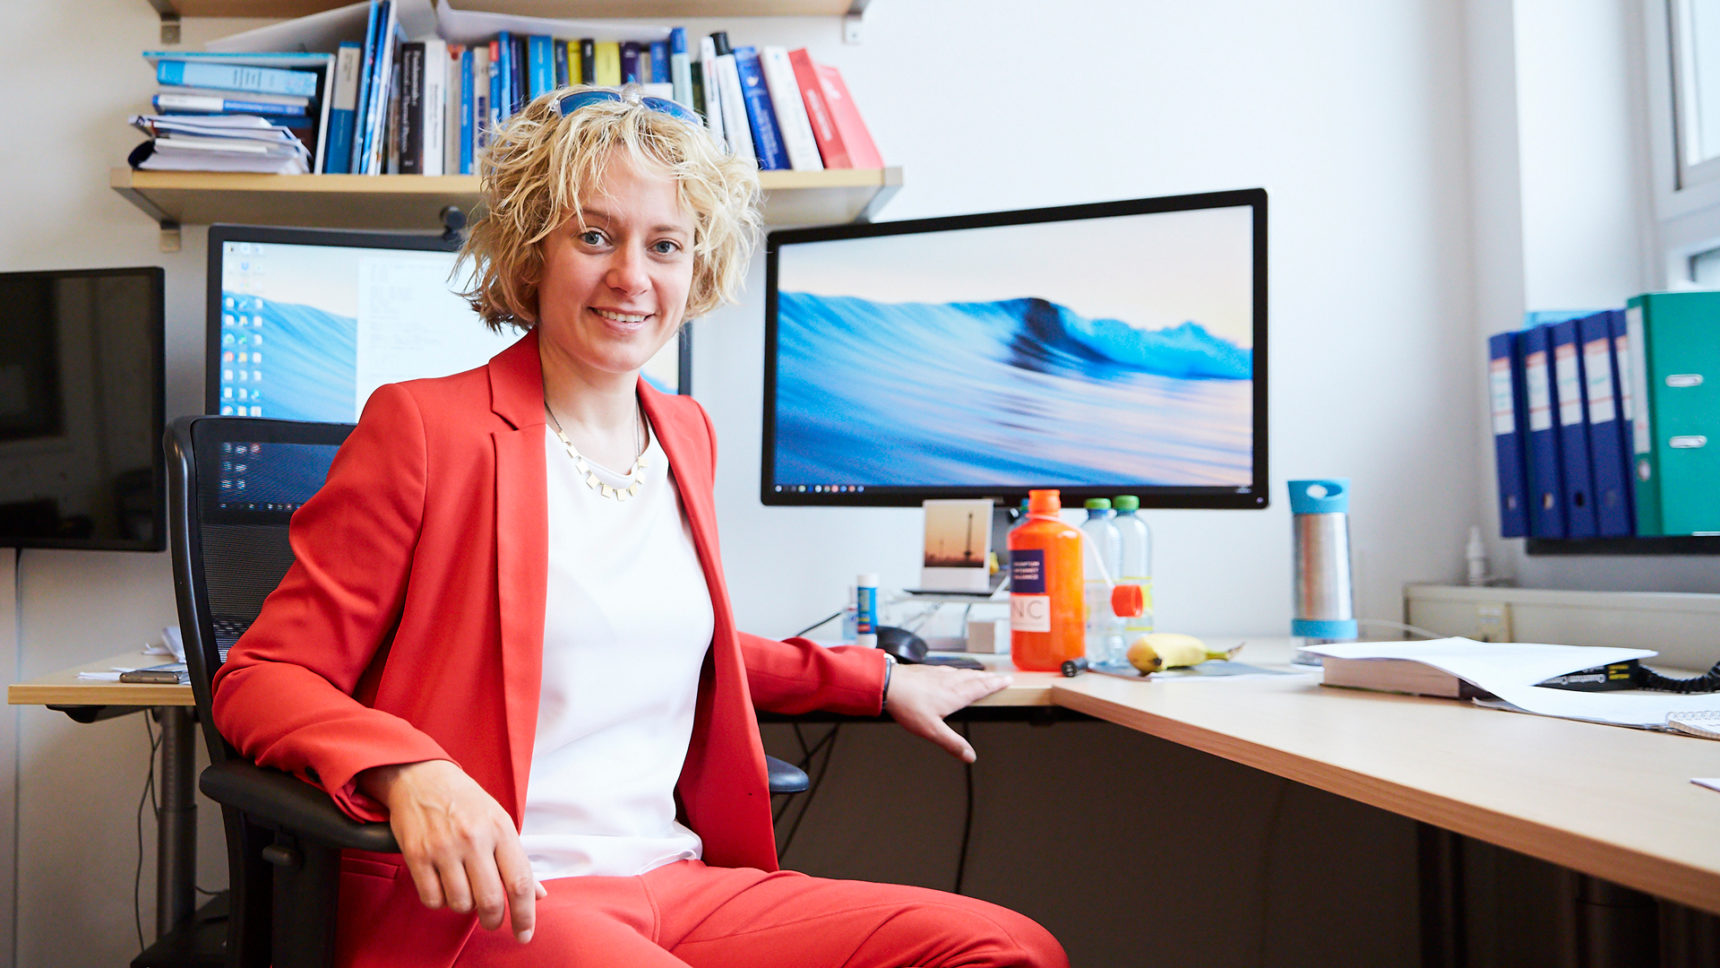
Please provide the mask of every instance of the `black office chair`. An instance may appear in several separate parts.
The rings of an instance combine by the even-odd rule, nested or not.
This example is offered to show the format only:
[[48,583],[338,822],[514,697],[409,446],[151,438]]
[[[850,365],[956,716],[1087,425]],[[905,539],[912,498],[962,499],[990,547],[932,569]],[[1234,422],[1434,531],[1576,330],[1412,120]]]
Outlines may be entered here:
[[[198,784],[203,792],[222,806],[228,852],[230,887],[225,964],[239,968],[322,966],[332,962],[340,850],[398,851],[388,824],[357,822],[342,814],[327,794],[285,773],[255,766],[224,741],[212,724],[212,679],[231,646],[246,629],[294,560],[287,536],[290,514],[321,486],[333,456],[352,426],[221,416],[194,416],[175,419],[165,439],[169,468],[169,533],[179,617],[198,714],[211,762]],[[808,786],[807,774],[791,764],[767,757],[771,793],[801,792]]]

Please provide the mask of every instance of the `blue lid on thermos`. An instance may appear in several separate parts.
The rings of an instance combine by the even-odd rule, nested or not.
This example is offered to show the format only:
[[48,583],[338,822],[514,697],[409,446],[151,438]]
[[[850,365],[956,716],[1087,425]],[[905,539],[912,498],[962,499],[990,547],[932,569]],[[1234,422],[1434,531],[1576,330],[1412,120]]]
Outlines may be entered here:
[[1288,481],[1294,536],[1294,596],[1291,635],[1322,640],[1354,640],[1357,636],[1350,565],[1350,552],[1347,514],[1349,483],[1347,477]]

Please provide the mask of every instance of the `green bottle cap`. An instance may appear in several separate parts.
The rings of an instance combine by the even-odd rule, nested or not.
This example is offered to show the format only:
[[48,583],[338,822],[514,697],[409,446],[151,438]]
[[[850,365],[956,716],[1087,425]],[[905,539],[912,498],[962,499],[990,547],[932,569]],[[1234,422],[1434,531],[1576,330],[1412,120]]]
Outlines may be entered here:
[[1119,495],[1113,499],[1113,506],[1120,511],[1131,511],[1138,510],[1140,505],[1138,496],[1133,495]]
[[1104,509],[1111,509],[1112,503],[1108,498],[1089,498],[1084,502],[1084,506],[1087,510]]

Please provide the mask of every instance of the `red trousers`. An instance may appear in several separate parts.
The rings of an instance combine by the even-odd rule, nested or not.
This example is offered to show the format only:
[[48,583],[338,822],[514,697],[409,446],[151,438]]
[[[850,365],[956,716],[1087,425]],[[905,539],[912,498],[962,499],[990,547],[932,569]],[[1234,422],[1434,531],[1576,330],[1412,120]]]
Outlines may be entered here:
[[505,923],[499,931],[476,930],[457,961],[458,968],[686,968],[956,968],[1067,968],[1067,958],[1058,942],[1033,920],[988,902],[922,888],[812,877],[796,873],[708,867],[698,861],[681,861],[636,877],[585,877],[547,881],[548,896],[537,901],[535,937],[524,946],[515,941]]

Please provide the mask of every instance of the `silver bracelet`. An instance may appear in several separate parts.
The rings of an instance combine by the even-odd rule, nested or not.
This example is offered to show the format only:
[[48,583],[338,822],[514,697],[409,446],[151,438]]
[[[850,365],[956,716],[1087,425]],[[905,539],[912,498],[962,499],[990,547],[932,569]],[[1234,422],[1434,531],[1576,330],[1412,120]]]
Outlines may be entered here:
[[887,707],[889,690],[893,671],[897,663],[895,656],[886,652],[884,656],[886,663],[880,707],[880,713],[884,712]]

